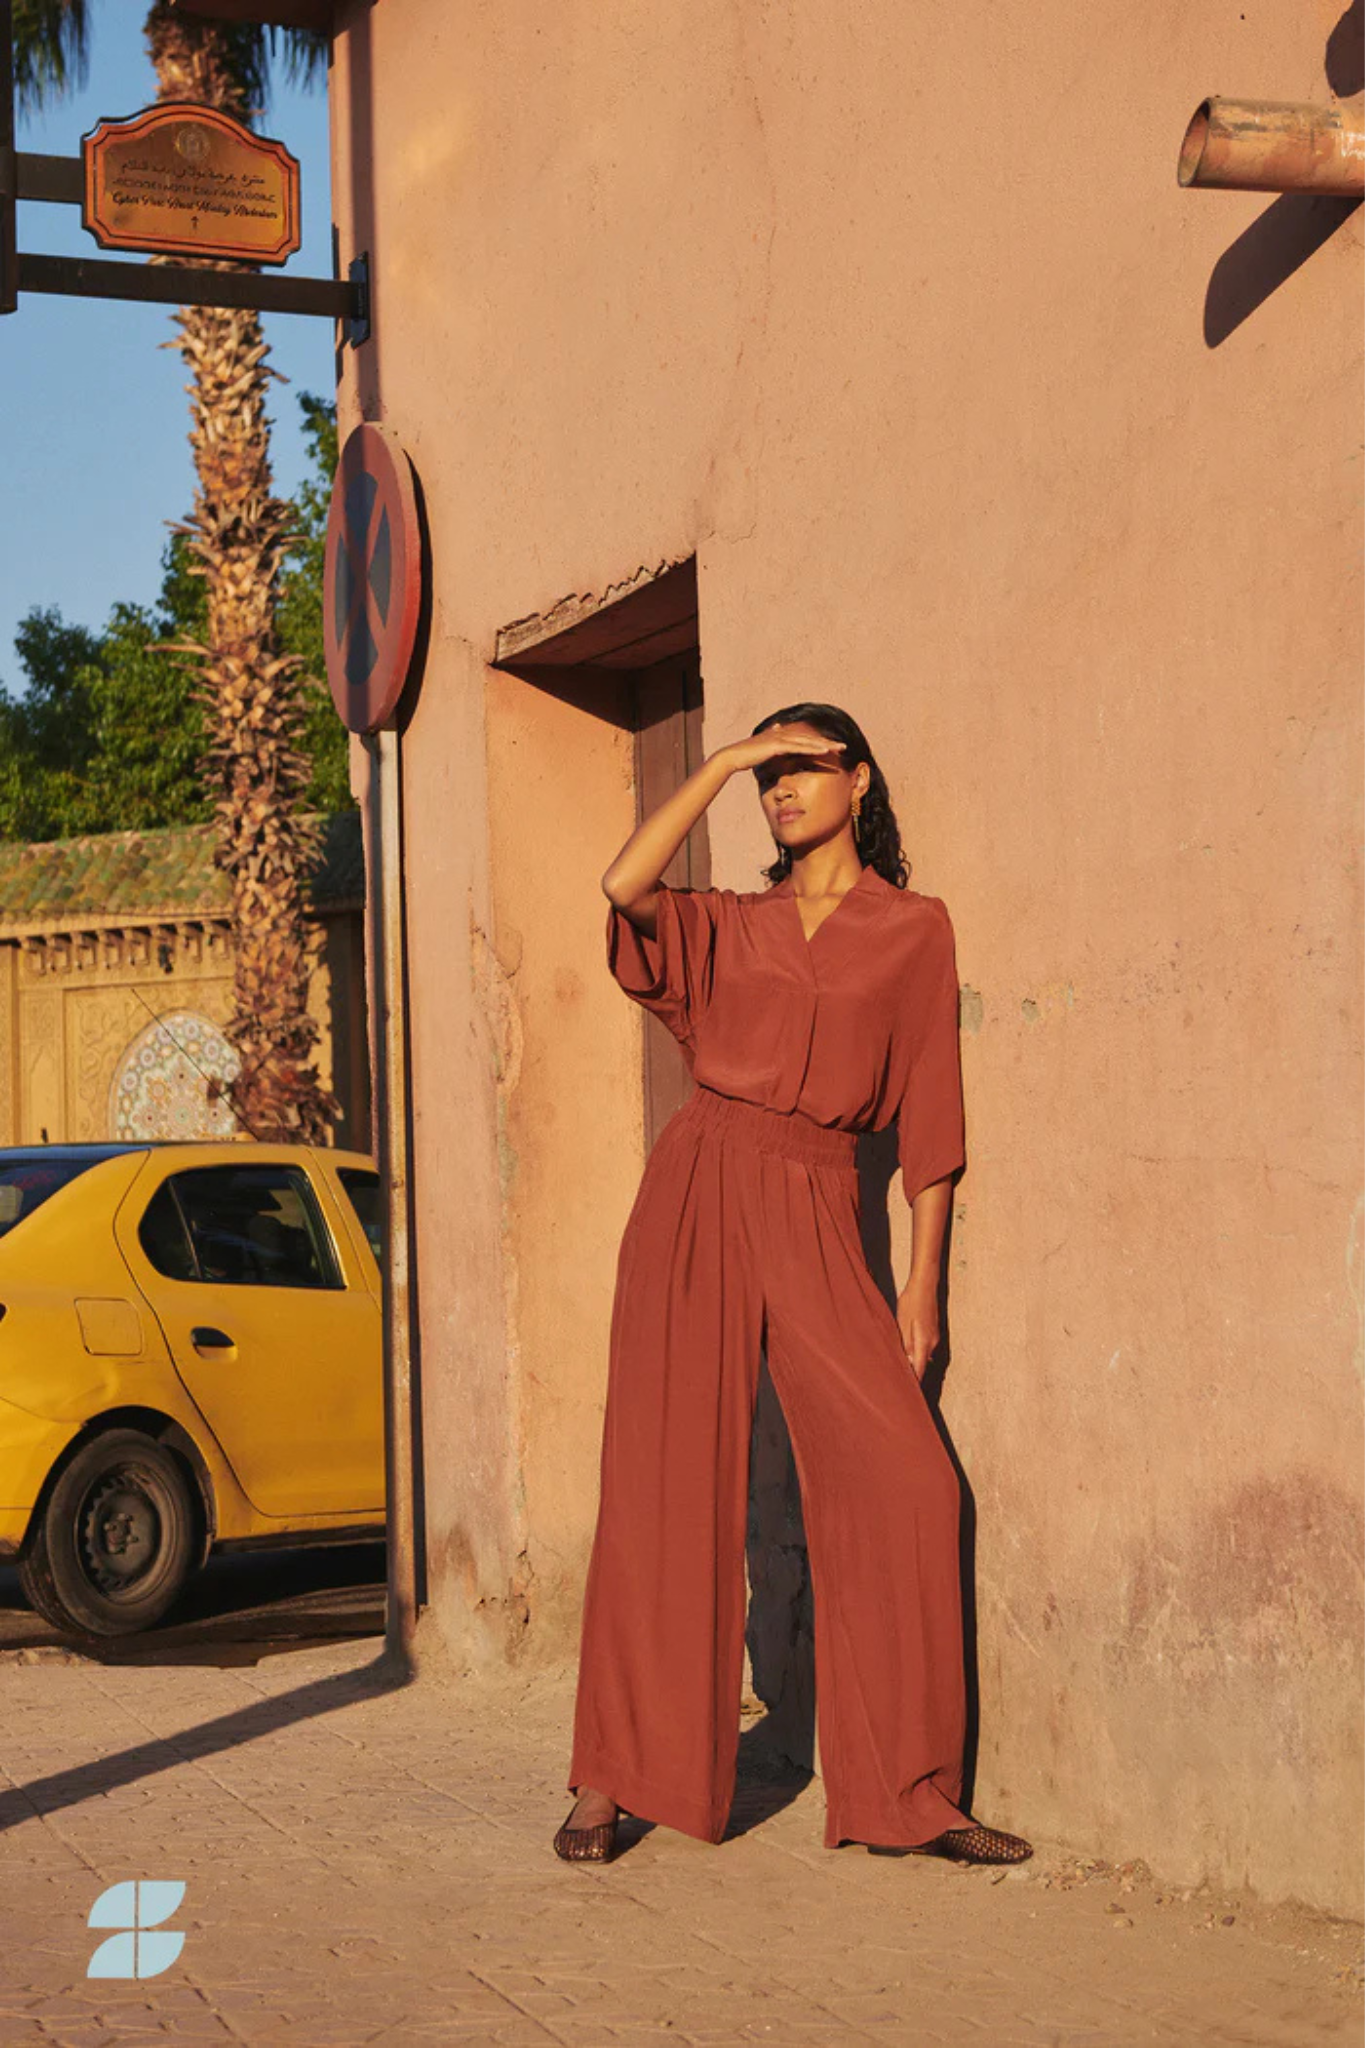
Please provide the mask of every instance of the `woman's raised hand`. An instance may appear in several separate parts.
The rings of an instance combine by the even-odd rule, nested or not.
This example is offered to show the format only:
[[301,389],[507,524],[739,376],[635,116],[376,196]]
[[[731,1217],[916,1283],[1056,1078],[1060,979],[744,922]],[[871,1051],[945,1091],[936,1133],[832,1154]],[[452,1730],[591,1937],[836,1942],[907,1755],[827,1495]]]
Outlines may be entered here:
[[821,757],[837,766],[845,743],[779,725],[722,747],[709,756],[638,825],[601,878],[604,892],[648,937],[656,936],[656,891],[664,871],[689,832],[731,775],[742,769],[757,768],[773,758]]
[[730,772],[755,768],[773,758],[803,754],[816,757],[834,754],[838,766],[838,756],[845,748],[845,742],[810,734],[792,727],[779,724],[766,728],[760,733],[727,744],[718,749],[716,757],[722,760]]

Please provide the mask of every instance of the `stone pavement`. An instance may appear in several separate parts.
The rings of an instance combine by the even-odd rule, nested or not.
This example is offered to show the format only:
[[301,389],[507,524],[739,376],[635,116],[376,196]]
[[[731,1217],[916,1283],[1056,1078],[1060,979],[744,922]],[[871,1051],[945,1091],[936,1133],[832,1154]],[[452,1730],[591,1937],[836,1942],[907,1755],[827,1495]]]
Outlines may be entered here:
[[[224,1668],[197,1661],[106,1664],[54,1647],[0,1655],[4,1787],[0,1792],[0,2048],[148,2048],[182,2042],[333,2048],[333,2044],[483,2043],[523,2048],[680,2043],[982,2043],[984,2048],[1128,2048],[1126,2044],[1355,2044],[1361,2040],[1360,1927],[1216,1893],[1166,1891],[1141,1868],[1083,1865],[1043,1842],[1033,1863],[1007,1875],[859,1848],[823,1849],[820,1784],[774,1784],[747,1770],[726,1842],[717,1847],[634,1822],[627,1851],[605,1869],[560,1864],[549,1840],[571,1802],[563,1786],[573,1682],[568,1674],[394,1683],[375,1639],[316,1642]],[[186,1936],[176,1961],[154,1977],[87,1979],[85,1966],[102,1938],[86,1921],[103,1889],[128,1878],[184,1881],[184,1901],[167,1924]]]

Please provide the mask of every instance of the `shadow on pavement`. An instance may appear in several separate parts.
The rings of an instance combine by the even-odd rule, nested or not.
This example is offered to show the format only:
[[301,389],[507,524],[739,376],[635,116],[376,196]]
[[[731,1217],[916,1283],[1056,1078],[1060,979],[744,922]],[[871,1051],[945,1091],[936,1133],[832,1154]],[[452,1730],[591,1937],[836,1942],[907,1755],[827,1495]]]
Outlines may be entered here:
[[811,1781],[814,1773],[793,1763],[782,1749],[780,1733],[760,1720],[742,1730],[738,1744],[736,1786],[724,1838],[726,1842],[745,1835],[791,1804]]
[[383,1540],[345,1545],[301,1547],[279,1551],[217,1554],[191,1583],[167,1622],[143,1634],[118,1640],[58,1632],[26,1605],[15,1569],[0,1566],[0,1661],[35,1661],[57,1657],[113,1665],[169,1665],[242,1666],[323,1640],[356,1639],[385,1634],[386,1552]]
[[222,1753],[285,1727],[355,1704],[358,1700],[396,1691],[411,1682],[411,1673],[399,1669],[382,1651],[373,1662],[359,1669],[329,1675],[284,1694],[262,1700],[166,1737],[153,1738],[86,1764],[49,1774],[0,1793],[0,1834],[34,1818],[79,1805],[112,1789],[144,1780],[183,1763]]

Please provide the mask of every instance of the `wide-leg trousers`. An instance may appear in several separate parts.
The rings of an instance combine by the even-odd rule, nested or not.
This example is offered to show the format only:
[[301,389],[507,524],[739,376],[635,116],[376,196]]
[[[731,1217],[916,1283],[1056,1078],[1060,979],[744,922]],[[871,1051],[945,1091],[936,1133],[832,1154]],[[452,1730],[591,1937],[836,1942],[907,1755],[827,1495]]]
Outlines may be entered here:
[[820,1757],[826,1800],[824,1844],[916,1845],[969,1820],[959,1805],[965,1723],[957,1476],[904,1349],[894,1313],[869,1272],[859,1236],[855,1135],[697,1088],[657,1137],[620,1245],[612,1316],[597,1521],[585,1592],[569,1790],[591,1784],[628,1811],[714,1843],[723,1838],[735,1788],[744,1637],[749,1446],[762,1345],[792,1441],[811,1565]]

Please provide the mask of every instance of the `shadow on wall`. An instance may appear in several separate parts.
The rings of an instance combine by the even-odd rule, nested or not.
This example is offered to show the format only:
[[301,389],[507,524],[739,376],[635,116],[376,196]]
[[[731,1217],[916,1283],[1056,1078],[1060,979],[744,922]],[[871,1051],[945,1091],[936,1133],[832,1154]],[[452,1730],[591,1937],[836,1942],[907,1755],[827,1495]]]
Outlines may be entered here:
[[1315,253],[1361,205],[1357,200],[1289,193],[1281,196],[1225,251],[1212,272],[1205,301],[1204,336],[1208,348],[1217,348]]
[[[1358,200],[1288,193],[1278,198],[1229,248],[1214,267],[1207,290],[1204,315],[1204,339],[1209,349],[1218,347],[1310,258],[1361,205]],[[1325,70],[1328,87],[1336,98],[1351,97],[1365,87],[1365,0],[1353,0],[1331,31],[1325,50]]]
[[1325,66],[1327,81],[1333,94],[1339,98],[1349,97],[1365,89],[1365,7],[1360,0],[1353,0],[1332,30],[1326,47]]
[[382,297],[379,245],[372,173],[375,156],[373,27],[368,6],[349,24],[347,53],[349,133],[347,139],[351,246],[334,257],[341,275],[352,258],[364,255],[369,259],[370,341],[349,352],[340,326],[335,357],[335,382],[341,386],[349,354],[355,377],[355,392],[361,419],[372,422],[381,418],[377,338]]
[[752,1747],[808,1773],[813,1768],[815,1696],[812,1588],[799,1487],[785,1416],[769,1374],[765,1350],[760,1366],[751,1438],[747,1540],[747,1563],[750,1591],[746,1633],[754,1690],[768,1712],[752,1733]]
[[[766,1709],[763,1719],[745,1731],[740,1746],[741,1778],[760,1779],[787,1766],[808,1774],[815,1765],[815,1688],[813,1591],[795,1460],[781,1403],[769,1375],[765,1351],[760,1368],[751,1440],[747,1540],[749,1594],[746,1640],[755,1693]],[[966,1715],[963,1767],[963,1803],[969,1811],[975,1780],[980,1720],[976,1578],[976,1512],[974,1496],[938,1403],[951,1356],[946,1277],[952,1270],[952,1212],[945,1233],[940,1299],[941,1344],[923,1382],[934,1424],[957,1474],[961,1491],[959,1546]],[[889,1187],[898,1165],[895,1127],[860,1136],[857,1149],[864,1251],[878,1287],[894,1313],[896,1292],[891,1256]]]

